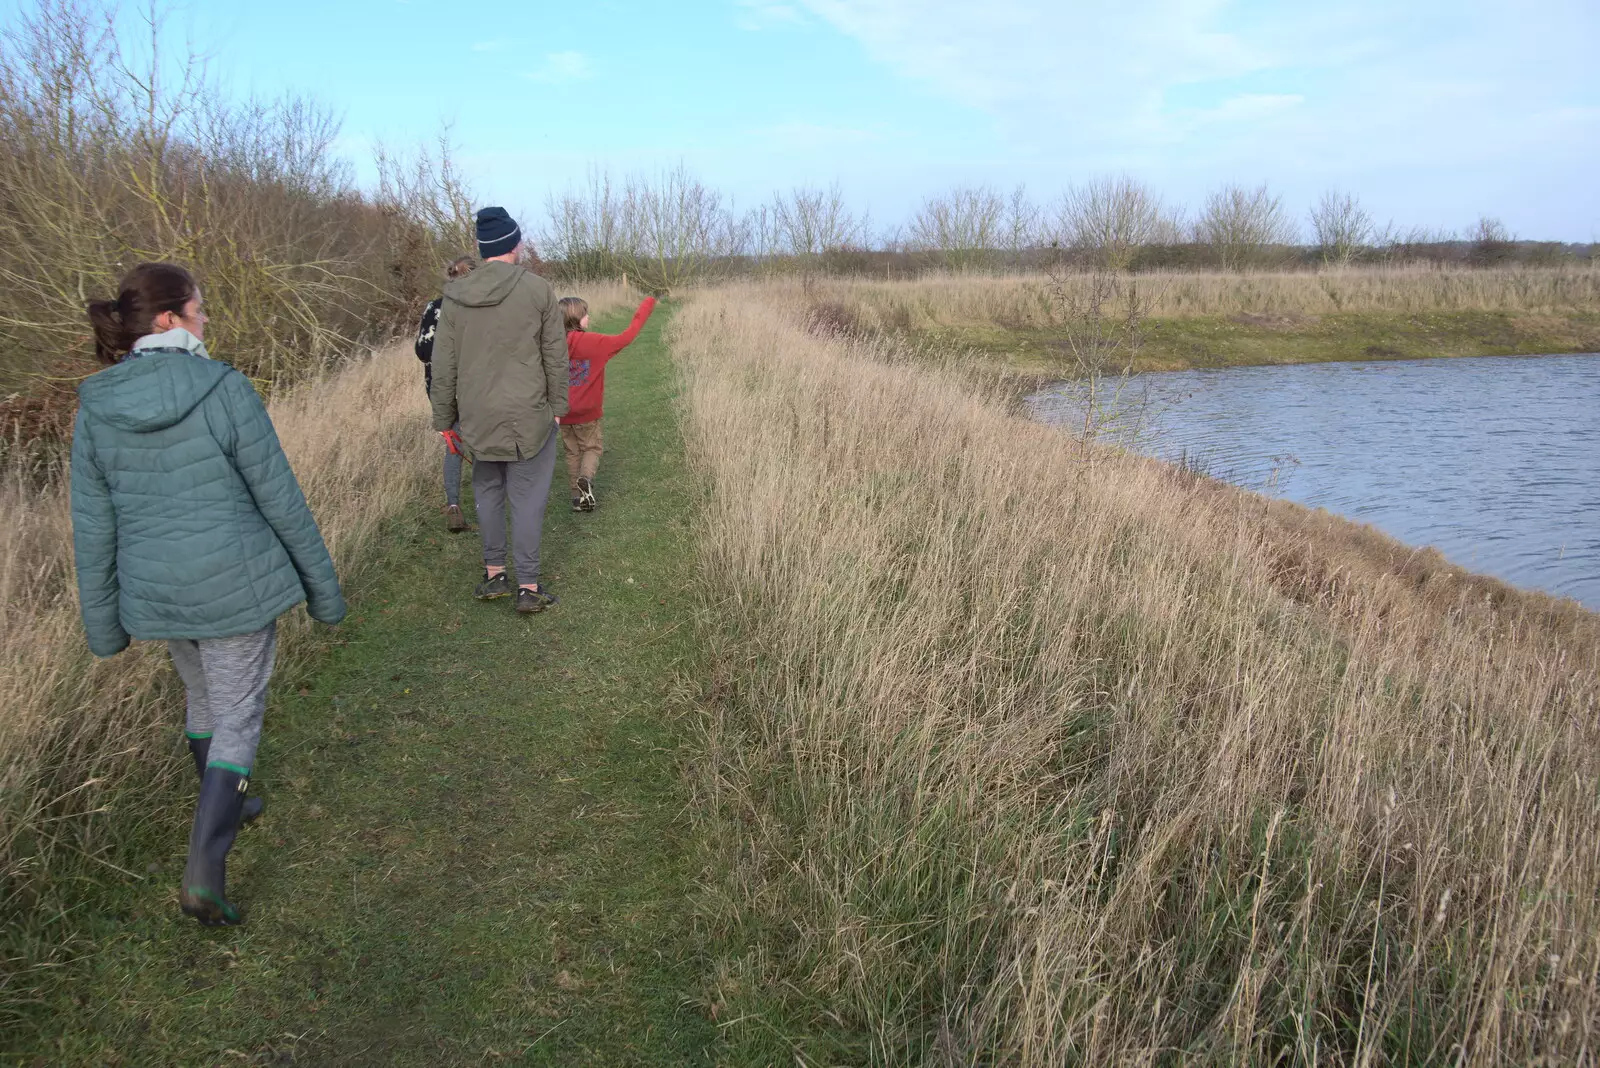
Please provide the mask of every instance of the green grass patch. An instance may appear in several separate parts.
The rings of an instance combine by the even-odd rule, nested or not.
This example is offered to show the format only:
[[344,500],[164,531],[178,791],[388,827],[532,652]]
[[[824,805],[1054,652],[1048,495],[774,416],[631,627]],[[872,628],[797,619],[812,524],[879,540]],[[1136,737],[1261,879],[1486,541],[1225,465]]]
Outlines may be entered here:
[[436,499],[416,504],[393,526],[383,575],[364,591],[313,672],[276,680],[254,784],[269,806],[260,824],[244,830],[230,860],[230,893],[249,915],[241,929],[205,930],[179,916],[175,898],[193,782],[135,801],[156,815],[114,871],[81,892],[77,910],[34,936],[72,941],[74,951],[59,970],[32,974],[34,1002],[0,1034],[0,1058],[27,1064],[687,1064],[708,1062],[717,1029],[702,1011],[705,959],[692,919],[696,855],[678,760],[692,706],[684,685],[701,657],[692,619],[692,486],[674,416],[675,375],[660,337],[662,314],[610,368],[599,512],[571,514],[561,461],[545,527],[544,577],[562,602],[541,616],[516,617],[509,601],[475,602],[481,544],[476,534],[448,535]]
[[[1148,319],[1134,370],[1154,371],[1325,362],[1567,353],[1600,351],[1600,313],[1538,314],[1485,312],[1436,312],[1423,314],[1357,313],[1315,316],[1250,316]],[[931,332],[923,336],[937,344],[970,347],[1021,371],[1050,373],[1071,369],[1073,359],[1066,332],[1059,328],[1010,328],[990,324]]]

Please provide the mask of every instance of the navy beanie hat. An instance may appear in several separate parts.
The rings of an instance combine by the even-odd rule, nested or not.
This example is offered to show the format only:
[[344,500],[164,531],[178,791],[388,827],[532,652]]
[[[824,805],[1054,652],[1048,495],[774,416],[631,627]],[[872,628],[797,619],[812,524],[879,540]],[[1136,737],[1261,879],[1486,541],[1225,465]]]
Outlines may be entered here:
[[520,242],[522,237],[519,226],[503,207],[493,206],[480,209],[476,216],[476,234],[480,257],[486,259],[507,254],[513,251]]

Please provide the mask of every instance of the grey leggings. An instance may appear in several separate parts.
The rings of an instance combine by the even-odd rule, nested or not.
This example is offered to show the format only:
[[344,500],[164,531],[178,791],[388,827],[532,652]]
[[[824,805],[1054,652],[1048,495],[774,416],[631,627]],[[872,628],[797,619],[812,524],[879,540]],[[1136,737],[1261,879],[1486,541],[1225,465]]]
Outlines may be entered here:
[[268,685],[275,660],[276,621],[258,631],[240,636],[201,640],[169,639],[169,651],[187,693],[187,734],[194,738],[211,737],[207,766],[221,766],[248,776],[253,765],[261,733]]
[[483,559],[486,567],[503,567],[506,563],[506,514],[509,501],[513,565],[518,584],[534,584],[539,578],[542,524],[555,464],[557,436],[553,429],[539,452],[531,458],[507,462],[479,460],[474,463],[472,485],[483,543]]

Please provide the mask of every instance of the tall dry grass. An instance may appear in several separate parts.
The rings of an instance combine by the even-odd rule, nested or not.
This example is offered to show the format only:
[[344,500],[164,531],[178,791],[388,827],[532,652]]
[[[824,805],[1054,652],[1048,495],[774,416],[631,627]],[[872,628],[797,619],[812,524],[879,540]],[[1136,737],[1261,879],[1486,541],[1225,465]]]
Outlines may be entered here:
[[[1544,268],[1523,267],[1479,269],[1416,266],[1353,268],[1315,272],[1148,272],[1134,277],[1149,302],[1148,315],[1167,319],[1248,315],[1299,316],[1351,313],[1509,312],[1523,314],[1595,313],[1600,307],[1600,268],[1586,265]],[[1046,274],[1000,275],[941,274],[908,281],[826,280],[789,283],[788,291],[803,289],[816,301],[847,306],[863,324],[885,328],[921,330],[970,326],[1045,327],[1061,325],[1062,304]],[[1067,273],[1060,282],[1070,290],[1088,285],[1087,275]]]
[[[141,816],[131,788],[185,773],[179,750],[182,698],[162,642],[140,642],[114,658],[98,660],[89,654],[82,635],[72,568],[70,517],[64,486],[42,493],[14,466],[0,494],[0,723],[0,922],[6,926],[2,946],[41,909],[68,907],[86,894],[80,878],[106,863],[120,827]],[[269,411],[347,589],[379,556],[382,523],[411,503],[437,473],[440,446],[429,431],[419,370],[408,346],[394,346],[270,401]],[[280,656],[289,662],[320,643],[302,609],[284,620]],[[10,992],[0,968],[0,1006]]]
[[[1600,624],[1573,606],[1475,579],[1375,534],[1129,457],[1088,449],[887,342],[810,335],[801,325],[805,306],[745,290],[697,296],[670,328],[687,377],[686,428],[692,458],[711,488],[699,544],[715,667],[699,780],[706,823],[719,845],[711,913],[758,944],[723,965],[719,999],[735,1034],[788,1026],[803,1057],[807,1026],[855,1036],[833,1059],[892,1064],[1595,1064],[1600,1040]],[[947,279],[926,292],[992,284]]]

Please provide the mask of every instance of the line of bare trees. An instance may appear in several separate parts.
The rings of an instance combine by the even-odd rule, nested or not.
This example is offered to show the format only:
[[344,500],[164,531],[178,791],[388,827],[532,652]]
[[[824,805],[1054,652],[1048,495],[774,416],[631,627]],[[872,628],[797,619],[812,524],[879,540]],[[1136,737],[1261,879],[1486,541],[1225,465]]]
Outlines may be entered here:
[[[1051,202],[1036,202],[1021,185],[1007,192],[988,186],[961,186],[924,198],[906,224],[875,233],[868,213],[852,209],[839,185],[799,187],[777,192],[766,202],[745,211],[681,167],[656,175],[634,174],[620,181],[594,170],[583,184],[547,199],[547,223],[539,237],[542,252],[557,270],[575,279],[626,274],[647,286],[666,289],[717,271],[786,270],[861,274],[897,262],[911,268],[985,269],[1060,264],[1130,271],[1148,267],[1208,267],[1232,270],[1445,260],[1490,265],[1518,256],[1518,245],[1497,220],[1485,217],[1466,235],[1380,225],[1352,193],[1330,189],[1308,211],[1303,225],[1267,185],[1225,185],[1209,194],[1194,214],[1166,202],[1148,185],[1128,175],[1104,176],[1071,186]],[[1536,256],[1552,259],[1566,254],[1560,246],[1534,245]]]

